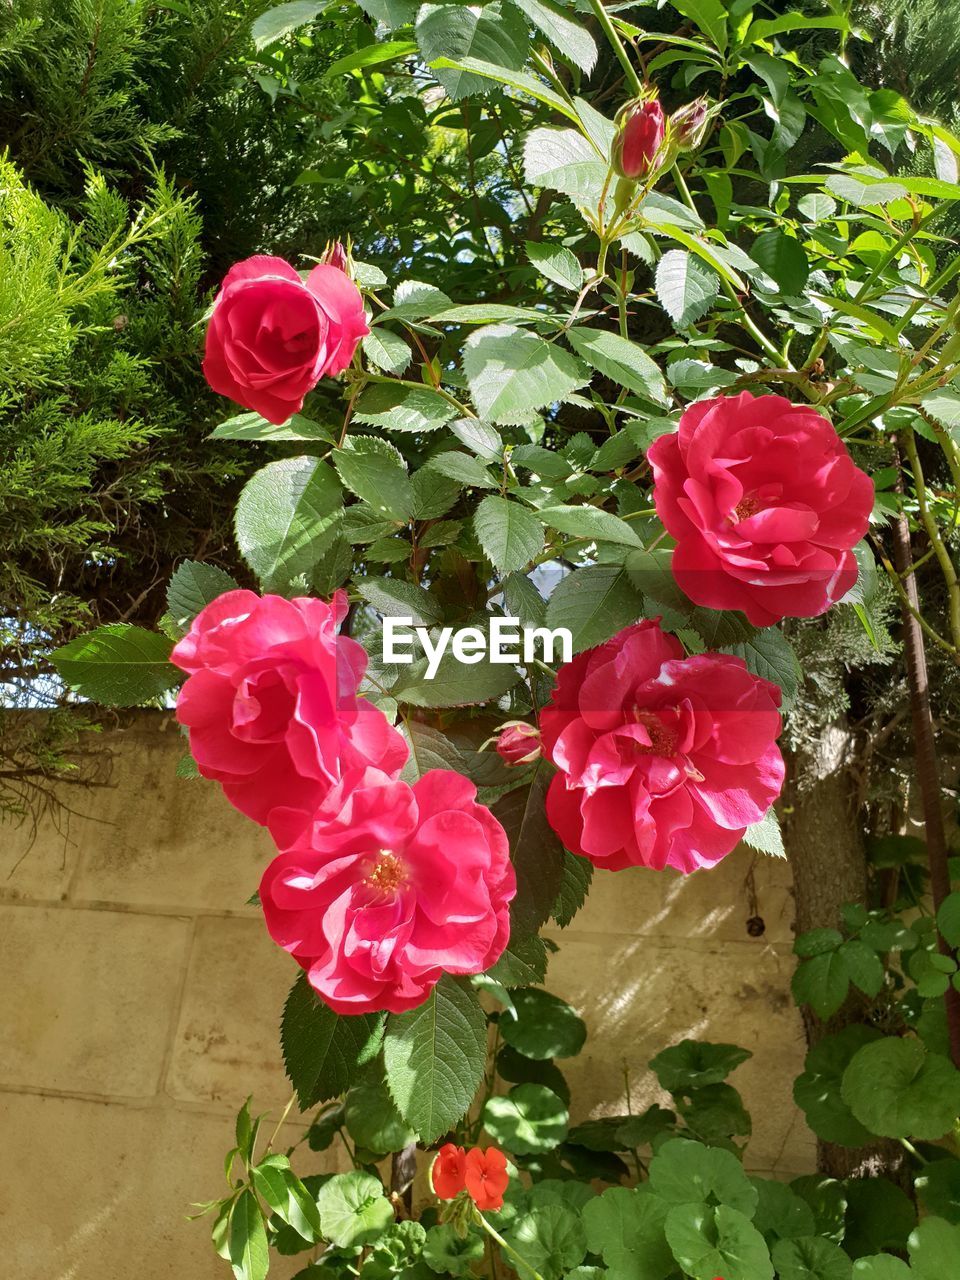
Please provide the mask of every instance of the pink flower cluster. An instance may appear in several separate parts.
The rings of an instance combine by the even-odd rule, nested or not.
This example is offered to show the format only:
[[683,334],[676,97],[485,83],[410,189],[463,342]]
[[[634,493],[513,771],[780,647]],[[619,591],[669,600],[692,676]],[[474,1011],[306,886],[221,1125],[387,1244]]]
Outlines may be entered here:
[[178,697],[178,720],[189,729],[191,750],[200,773],[219,782],[231,804],[270,830],[280,851],[262,876],[260,899],[269,933],[305,969],[316,992],[337,1012],[400,1011],[422,1004],[443,973],[482,973],[501,956],[509,936],[509,904],[517,889],[506,834],[468,780],[449,770],[432,770],[411,787],[397,778],[409,754],[403,740],[378,709],[358,695],[367,656],[359,644],[337,634],[347,603],[340,592],[331,603],[234,590],[205,606],[171,656],[189,675]]

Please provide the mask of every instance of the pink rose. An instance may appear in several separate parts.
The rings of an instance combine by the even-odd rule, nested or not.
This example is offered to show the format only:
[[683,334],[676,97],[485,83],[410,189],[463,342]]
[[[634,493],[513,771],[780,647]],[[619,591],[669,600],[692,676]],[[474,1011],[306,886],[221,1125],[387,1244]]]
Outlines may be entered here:
[[320,264],[302,281],[297,271],[281,258],[257,255],[231,267],[217,296],[207,331],[203,371],[211,388],[280,425],[301,409],[305,396],[322,377],[338,374],[349,365],[360,338],[368,333],[361,296],[355,284],[337,265]]
[[719,610],[742,610],[753,625],[768,626],[786,617],[812,617],[823,613],[855,585],[858,569],[852,549],[866,532],[873,503],[873,481],[855,465],[830,422],[818,412],[775,395],[753,396],[746,391],[737,396],[714,398],[691,405],[681,417],[678,433],[657,438],[646,452],[654,473],[654,500],[660,520],[677,541],[671,566],[680,588],[695,603]]
[[368,660],[361,645],[336,633],[346,611],[346,597],[339,591],[330,605],[313,598],[288,599],[236,589],[217,597],[196,616],[188,633],[174,648],[170,659],[191,675],[178,693],[177,719],[189,729],[191,751],[203,776],[219,781],[230,803],[262,825],[276,806],[312,811],[345,775],[359,775],[370,765],[392,772],[402,767],[408,754],[404,741],[379,710],[356,694]]
[[510,721],[503,724],[495,736],[495,750],[506,765],[519,766],[532,763],[540,758],[540,732],[536,726],[523,721]]
[[359,785],[344,784],[336,790],[306,828],[282,809],[273,811],[270,830],[282,852],[268,867],[260,885],[260,899],[270,937],[295,957],[320,997],[338,1013],[354,1014],[380,1010],[399,1012],[421,1005],[443,973],[472,974],[483,972],[498,960],[509,938],[509,904],[517,889],[505,831],[487,808],[475,802],[476,789],[467,779],[449,770],[429,771],[412,787],[371,770]]
[[638,864],[662,870],[667,864],[685,873],[715,864],[736,846],[747,826],[761,819],[780,793],[785,765],[775,741],[780,730],[780,688],[750,673],[741,659],[715,653],[686,657],[676,638],[663,632],[657,622],[643,621],[561,667],[550,705],[540,714],[544,753],[561,770],[551,781],[546,801],[547,819],[567,848],[610,870]]
[[654,100],[638,101],[629,104],[618,114],[619,128],[613,144],[612,157],[613,167],[619,175],[629,179],[637,179],[646,176],[662,146],[665,135],[665,117],[659,101]]

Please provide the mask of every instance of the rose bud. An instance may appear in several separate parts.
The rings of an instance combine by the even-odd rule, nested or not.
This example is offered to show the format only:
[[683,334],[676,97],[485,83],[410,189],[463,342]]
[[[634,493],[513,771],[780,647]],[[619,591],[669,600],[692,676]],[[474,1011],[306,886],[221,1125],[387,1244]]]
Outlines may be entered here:
[[348,272],[348,255],[341,241],[327,242],[323,255],[320,260],[323,264],[333,266],[346,273]]
[[498,732],[495,741],[495,749],[505,763],[514,766],[530,764],[537,760],[541,755],[539,729],[535,726],[522,721],[511,721],[504,724]]
[[612,164],[615,171],[623,177],[633,180],[646,176],[663,144],[665,133],[665,117],[659,101],[655,99],[644,101],[634,101],[626,105],[618,115],[619,128],[612,147]]
[[696,150],[702,143],[707,131],[709,116],[706,98],[700,97],[681,107],[670,116],[670,130],[672,139],[680,151]]

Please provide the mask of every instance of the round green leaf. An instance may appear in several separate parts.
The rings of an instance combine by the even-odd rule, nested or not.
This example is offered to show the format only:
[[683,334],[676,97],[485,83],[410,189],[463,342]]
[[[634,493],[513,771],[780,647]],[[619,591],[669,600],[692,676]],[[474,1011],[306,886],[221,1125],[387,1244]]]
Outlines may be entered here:
[[479,1262],[484,1256],[484,1238],[476,1231],[472,1230],[465,1236],[460,1236],[451,1223],[428,1228],[422,1254],[423,1259],[432,1270],[443,1276],[467,1276],[472,1274],[473,1264]]
[[516,1018],[507,1012],[500,1018],[501,1037],[520,1053],[530,1058],[544,1060],[576,1056],[582,1048],[586,1038],[586,1026],[570,1006],[560,999],[541,989],[528,987],[514,990],[512,994]]
[[873,1136],[856,1118],[842,1096],[841,1089],[844,1072],[855,1054],[865,1045],[880,1038],[878,1031],[861,1025],[853,1025],[825,1038],[807,1053],[804,1072],[794,1082],[794,1099],[805,1114],[808,1124],[817,1136],[827,1141],[849,1147],[860,1147],[868,1144]]
[[757,1209],[753,1217],[754,1226],[766,1237],[786,1239],[813,1235],[815,1231],[814,1216],[809,1204],[783,1183],[770,1179],[751,1177],[750,1181],[757,1191],[759,1198]]
[[960,1228],[938,1218],[926,1218],[910,1236],[908,1247],[912,1270],[919,1280],[946,1280],[960,1275]]
[[777,1269],[779,1280],[851,1280],[852,1266],[850,1257],[838,1246],[829,1241],[813,1236],[779,1240],[773,1247],[772,1260]]
[[960,1224],[960,1160],[950,1158],[934,1160],[924,1167],[922,1172],[916,1179],[915,1186],[925,1211],[929,1214],[935,1215],[955,1224]]
[[713,1280],[720,1275],[725,1280],[773,1280],[774,1274],[769,1252],[762,1236],[743,1213],[724,1204],[713,1207],[703,1204],[676,1204],[668,1213],[665,1225],[666,1236],[676,1261],[695,1280]]
[[675,1270],[675,1264],[664,1231],[668,1205],[644,1186],[639,1188],[611,1187],[583,1207],[582,1213],[589,1251],[602,1256],[611,1273],[628,1280],[663,1280]]
[[900,1259],[889,1255],[879,1255],[877,1256],[858,1259],[853,1266],[853,1280],[911,1280],[911,1271],[907,1264]]
[[848,1201],[844,1249],[852,1257],[873,1254],[882,1249],[901,1251],[906,1248],[907,1238],[917,1223],[917,1213],[913,1201],[902,1189],[884,1177],[850,1178],[847,1183]]
[[677,1138],[669,1141],[659,1148],[650,1165],[649,1182],[651,1189],[671,1204],[689,1204],[694,1201],[709,1201],[711,1197],[723,1205],[729,1206],[750,1217],[754,1214],[758,1201],[758,1194],[737,1158],[732,1152],[719,1148],[709,1148],[698,1142]]
[[348,1248],[373,1242],[395,1220],[393,1207],[383,1192],[383,1185],[377,1177],[362,1171],[353,1171],[348,1173],[335,1175],[322,1185],[318,1193],[317,1200],[323,1236],[340,1248]]
[[487,1101],[483,1114],[483,1125],[492,1138],[510,1152],[521,1155],[536,1154],[551,1150],[566,1138],[568,1130],[568,1112],[563,1102],[552,1090],[541,1085],[529,1083],[516,1086],[505,1096],[494,1096]]
[[670,1093],[722,1083],[733,1070],[752,1056],[751,1052],[736,1045],[711,1043],[691,1040],[685,1040],[662,1051],[650,1060],[649,1066],[655,1073],[662,1087]]
[[[533,1206],[530,1211],[517,1217],[505,1235],[507,1242],[526,1263],[540,1274],[544,1280],[558,1280],[565,1273],[582,1262],[587,1250],[586,1234],[579,1215],[558,1202]],[[514,1265],[509,1255],[504,1251],[504,1260],[508,1266]]]
[[928,1052],[919,1040],[888,1037],[859,1049],[843,1075],[841,1094],[856,1118],[873,1134],[886,1137],[910,1137],[932,1140],[942,1136],[951,1129],[960,1111],[960,1073],[947,1058]]

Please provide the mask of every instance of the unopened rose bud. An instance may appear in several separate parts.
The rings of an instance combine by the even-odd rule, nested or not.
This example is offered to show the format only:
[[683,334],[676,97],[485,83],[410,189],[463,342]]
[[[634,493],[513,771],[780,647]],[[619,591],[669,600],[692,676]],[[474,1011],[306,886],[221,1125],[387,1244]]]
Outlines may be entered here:
[[522,721],[512,721],[504,724],[497,734],[495,748],[497,752],[506,764],[513,766],[529,764],[537,760],[541,753],[539,729],[535,726]]
[[700,146],[705,137],[709,120],[709,115],[706,98],[701,97],[681,107],[670,116],[670,130],[672,139],[680,151],[694,150]]
[[627,104],[618,115],[619,128],[613,144],[611,157],[614,170],[623,177],[634,180],[644,177],[653,166],[654,161],[664,142],[665,130],[665,117],[659,101],[655,99],[636,101]]
[[342,242],[328,242],[321,259],[322,264],[334,266],[344,272],[348,272],[348,257]]

